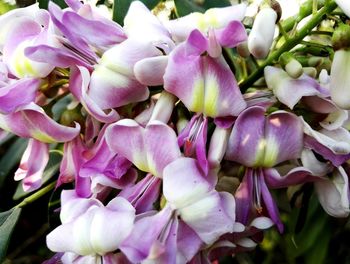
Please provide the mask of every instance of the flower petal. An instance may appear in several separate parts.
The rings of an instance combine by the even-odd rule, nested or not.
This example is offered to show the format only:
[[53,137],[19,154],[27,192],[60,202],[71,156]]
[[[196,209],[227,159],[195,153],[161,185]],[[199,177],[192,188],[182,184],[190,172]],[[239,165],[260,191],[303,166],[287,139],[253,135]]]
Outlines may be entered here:
[[350,204],[349,200],[350,196],[349,189],[349,183],[348,176],[344,169],[340,166],[334,170],[331,180],[326,179],[319,181],[314,184],[317,195],[320,202],[325,211],[330,215],[337,217],[348,217],[350,210]]
[[165,124],[155,120],[148,124],[145,129],[134,121],[129,119],[119,121],[107,129],[106,134],[107,143],[113,151],[114,151],[125,157],[132,162],[141,170],[149,172],[158,177],[162,177],[164,167],[181,155],[178,145],[175,132]]
[[118,113],[112,108],[108,114],[104,112],[88,94],[88,91],[90,79],[90,74],[86,68],[80,66],[71,68],[70,83],[70,89],[72,93],[81,103],[87,111],[89,113],[100,122],[109,123],[115,122],[120,118]]
[[325,88],[321,87],[317,81],[310,77],[305,74],[300,77],[301,78],[295,79],[291,78],[286,72],[281,69],[271,66],[267,66],[264,70],[266,83],[270,89],[272,89],[279,101],[286,105],[291,109],[300,101],[302,97],[311,96],[316,96],[322,99],[329,96],[329,91]]
[[29,103],[34,102],[36,95],[38,89],[41,82],[39,79],[24,78],[17,81],[4,87],[0,87],[0,112],[4,114],[8,114],[15,111],[20,107],[24,105]]
[[31,103],[21,108],[22,109],[18,111],[7,115],[0,114],[0,127],[5,130],[13,133],[19,136],[29,138],[33,138],[46,143],[61,142],[69,141],[76,137],[79,133],[81,127],[76,123],[76,128],[68,127],[64,126],[57,123],[48,116],[46,114],[43,109],[33,103]]
[[15,173],[14,180],[23,180],[23,189],[26,193],[37,189],[41,186],[43,173],[49,159],[49,148],[48,144],[38,141],[34,139],[30,139],[27,147],[23,155],[18,169]]

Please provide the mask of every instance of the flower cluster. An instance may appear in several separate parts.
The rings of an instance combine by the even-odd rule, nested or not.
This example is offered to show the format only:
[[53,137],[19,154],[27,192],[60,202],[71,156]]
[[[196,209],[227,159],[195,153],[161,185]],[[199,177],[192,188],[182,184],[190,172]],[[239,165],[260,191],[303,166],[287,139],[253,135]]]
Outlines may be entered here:
[[[279,65],[263,67],[262,89],[240,90],[234,72],[239,70],[227,54],[238,60],[247,57],[263,59],[269,55],[280,14],[270,6],[261,7],[249,32],[243,23],[246,13],[247,4],[208,9],[205,13],[195,13],[163,23],[139,1],[133,1],[125,17],[123,27],[112,21],[92,5],[75,0],[65,0],[69,7],[63,10],[50,1],[48,10],[39,9],[37,5],[11,11],[0,17],[0,129],[29,139],[14,180],[21,180],[24,191],[32,191],[41,187],[51,148],[64,149],[56,186],[66,188],[61,192],[60,225],[47,235],[47,247],[57,253],[47,264],[59,260],[66,263],[209,263],[224,256],[253,249],[260,240],[262,231],[275,225],[281,233],[284,229],[277,204],[270,190],[312,182],[322,208],[334,217],[347,217],[350,211],[349,171],[350,145],[349,120],[350,98],[348,85],[349,47],[343,33],[334,32],[334,43],[342,42],[335,52],[330,71],[303,66],[292,52],[282,54]],[[336,1],[346,10],[346,1]],[[342,25],[339,29],[347,33],[348,26]],[[320,67],[322,58],[318,57],[316,64]],[[314,57],[307,58],[303,60],[315,61]]]

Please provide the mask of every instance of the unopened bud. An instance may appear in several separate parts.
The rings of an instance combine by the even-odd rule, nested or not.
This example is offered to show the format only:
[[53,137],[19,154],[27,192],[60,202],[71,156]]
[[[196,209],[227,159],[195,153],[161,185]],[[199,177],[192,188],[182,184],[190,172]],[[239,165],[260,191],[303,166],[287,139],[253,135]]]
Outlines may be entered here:
[[284,67],[289,76],[296,79],[297,78],[298,78],[302,75],[303,71],[302,64],[301,66],[300,62],[295,59],[293,55],[289,52],[286,52],[281,55],[279,60],[282,67]]
[[296,79],[297,78],[298,78],[303,74],[303,70],[302,66],[297,60],[293,59],[285,66],[285,69],[289,76]]
[[334,32],[332,38],[332,43],[334,50],[347,49],[350,47],[350,25],[345,24],[341,24]]
[[266,57],[270,50],[273,40],[277,18],[277,13],[271,7],[267,7],[260,10],[256,16],[252,29],[248,37],[248,48],[250,52],[254,57],[258,59],[262,59]]
[[304,73],[309,76],[313,78],[315,78],[317,76],[317,72],[316,68],[312,67],[304,67],[303,69],[303,73]]
[[310,57],[308,60],[308,65],[311,67],[317,67],[321,65],[321,63],[322,65],[324,61],[323,57],[318,57],[312,56],[314,57]]

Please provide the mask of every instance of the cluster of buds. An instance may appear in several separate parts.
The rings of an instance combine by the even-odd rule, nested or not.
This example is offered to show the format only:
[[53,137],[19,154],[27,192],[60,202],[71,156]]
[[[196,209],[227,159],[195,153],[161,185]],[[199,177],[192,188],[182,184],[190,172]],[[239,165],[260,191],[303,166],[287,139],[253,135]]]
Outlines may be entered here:
[[[335,32],[334,43],[343,43],[335,53],[330,76],[325,69],[316,77],[306,74],[302,65],[291,51],[280,56],[280,67],[268,66],[264,68],[264,89],[242,93],[224,51],[228,49],[235,51],[247,42],[249,54],[258,59],[267,57],[274,40],[274,33],[280,14],[269,6],[260,9],[249,35],[242,22],[246,14],[246,4],[210,9],[203,13],[195,13],[163,23],[139,1],[132,1],[122,27],[103,15],[95,6],[75,0],[65,0],[69,7],[63,10],[50,1],[48,11],[39,9],[37,5],[11,11],[0,17],[0,129],[30,139],[14,178],[21,181],[26,192],[41,188],[43,173],[49,159],[50,147],[64,147],[56,187],[75,186],[62,191],[60,217],[62,224],[47,235],[47,247],[57,253],[47,264],[58,260],[65,263],[210,263],[222,257],[253,249],[261,239],[261,232],[275,225],[281,233],[284,229],[277,204],[269,190],[312,182],[324,211],[335,217],[347,217],[350,211],[349,169],[350,141],[348,114],[350,103],[347,69],[344,65],[349,65],[348,26]],[[53,111],[59,103],[63,111]],[[239,182],[236,186],[228,178]]]

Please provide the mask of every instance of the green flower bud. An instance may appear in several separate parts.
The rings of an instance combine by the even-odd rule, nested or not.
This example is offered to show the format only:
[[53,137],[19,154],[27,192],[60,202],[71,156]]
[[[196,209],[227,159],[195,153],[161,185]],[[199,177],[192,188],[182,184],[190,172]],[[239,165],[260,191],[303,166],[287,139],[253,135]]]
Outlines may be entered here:
[[332,38],[332,43],[334,50],[347,49],[350,47],[350,25],[345,24],[341,24],[334,32]]

